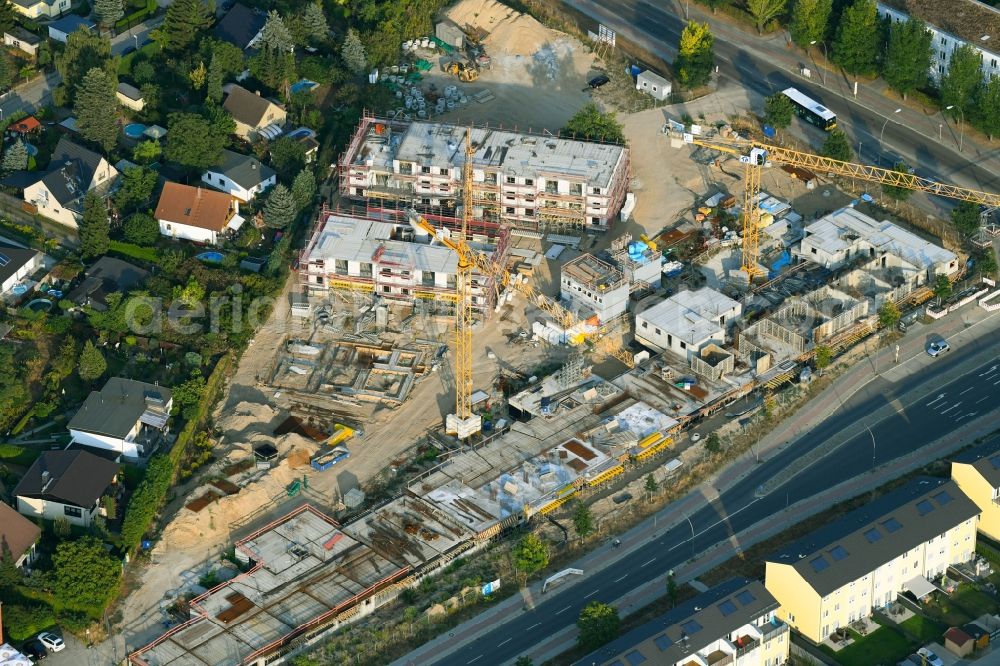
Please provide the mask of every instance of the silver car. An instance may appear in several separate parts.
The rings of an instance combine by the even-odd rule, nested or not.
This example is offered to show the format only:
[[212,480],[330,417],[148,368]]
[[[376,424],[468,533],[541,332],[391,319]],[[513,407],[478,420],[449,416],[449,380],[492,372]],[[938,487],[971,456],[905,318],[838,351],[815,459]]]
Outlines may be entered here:
[[946,352],[950,351],[951,347],[945,340],[931,342],[927,349],[927,353],[932,357],[937,357]]

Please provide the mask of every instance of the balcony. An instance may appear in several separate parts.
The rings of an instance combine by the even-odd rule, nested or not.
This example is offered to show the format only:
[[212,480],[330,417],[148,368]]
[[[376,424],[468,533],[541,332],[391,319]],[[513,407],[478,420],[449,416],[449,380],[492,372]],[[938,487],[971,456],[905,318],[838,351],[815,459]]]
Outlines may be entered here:
[[748,637],[744,637],[738,642],[735,654],[737,659],[758,648],[762,643],[756,639],[752,639]]
[[761,641],[765,643],[789,631],[789,626],[782,621],[777,624],[770,623],[761,628],[762,636]]
[[709,666],[725,666],[734,662],[734,654],[729,654],[721,650],[716,650],[704,657]]

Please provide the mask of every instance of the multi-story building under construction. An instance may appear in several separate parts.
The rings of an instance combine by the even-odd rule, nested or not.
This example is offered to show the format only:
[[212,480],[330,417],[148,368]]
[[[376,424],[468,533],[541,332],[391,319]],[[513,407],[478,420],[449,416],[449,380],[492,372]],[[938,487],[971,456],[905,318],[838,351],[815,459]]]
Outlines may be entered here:
[[480,127],[468,127],[428,122],[398,122],[364,116],[338,166],[340,194],[345,197],[382,203],[387,207],[416,207],[422,211],[455,215],[454,211],[461,201],[466,132],[471,131],[474,150],[473,187],[473,229],[481,225],[485,234],[501,225],[540,230],[585,229],[605,230],[610,227],[624,204],[630,180],[629,150],[622,146]]

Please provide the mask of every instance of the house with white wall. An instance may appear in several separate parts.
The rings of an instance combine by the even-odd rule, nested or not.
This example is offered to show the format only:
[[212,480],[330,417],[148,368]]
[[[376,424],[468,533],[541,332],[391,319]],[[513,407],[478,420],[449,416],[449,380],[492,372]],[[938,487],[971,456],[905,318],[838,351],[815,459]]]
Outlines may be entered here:
[[[42,531],[35,523],[21,515],[14,508],[0,501],[0,553],[8,551],[16,568],[24,568],[30,566],[34,560],[36,552],[36,544]],[[0,664],[4,663],[0,658]]]
[[135,380],[115,377],[109,379],[101,390],[92,392],[68,424],[69,431],[74,443],[111,451],[130,459],[136,459],[148,456],[158,444],[160,437],[166,430],[172,403],[172,393],[168,388]]
[[0,241],[0,295],[10,293],[13,288],[24,280],[28,278],[43,265],[44,255],[39,251],[29,248],[19,247]]
[[742,313],[742,304],[711,288],[705,287],[697,290],[681,291],[635,315],[635,337],[639,343],[658,351],[668,351],[689,360],[708,344],[715,343],[721,345],[725,343],[727,330]]
[[210,189],[167,182],[163,189],[154,216],[159,223],[161,236],[215,245],[227,234],[235,233],[242,225],[245,220],[239,214],[239,201],[229,194]]
[[629,301],[630,283],[621,270],[587,252],[564,264],[561,269],[560,290],[560,297],[564,305],[582,320],[596,316],[601,323],[606,323],[626,313]]
[[48,171],[35,182],[24,188],[23,200],[35,208],[36,213],[57,222],[75,229],[82,215],[84,197],[90,190],[96,190],[103,195],[107,193],[117,178],[118,172],[104,157],[65,138],[61,138],[52,154]]
[[48,520],[64,519],[73,524],[85,528],[90,526],[98,515],[107,516],[107,511],[101,499],[107,495],[117,499],[118,488],[116,483],[120,465],[112,461],[84,450],[76,449],[59,451],[45,451],[35,461],[13,491],[19,513]]
[[252,155],[244,155],[227,149],[223,151],[223,159],[221,164],[206,170],[201,179],[206,185],[231,195],[242,202],[246,203],[276,184],[276,172]]

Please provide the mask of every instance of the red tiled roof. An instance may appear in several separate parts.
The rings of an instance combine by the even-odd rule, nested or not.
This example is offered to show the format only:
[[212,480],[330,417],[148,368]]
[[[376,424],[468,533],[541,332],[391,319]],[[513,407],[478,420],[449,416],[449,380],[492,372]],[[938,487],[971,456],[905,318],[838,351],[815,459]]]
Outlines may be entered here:
[[236,212],[236,200],[230,195],[213,190],[167,182],[164,187],[155,212],[155,219],[211,230],[218,232],[223,230]]
[[10,126],[11,130],[22,133],[28,133],[36,130],[40,128],[41,124],[37,119],[32,116],[28,117],[18,121]]

